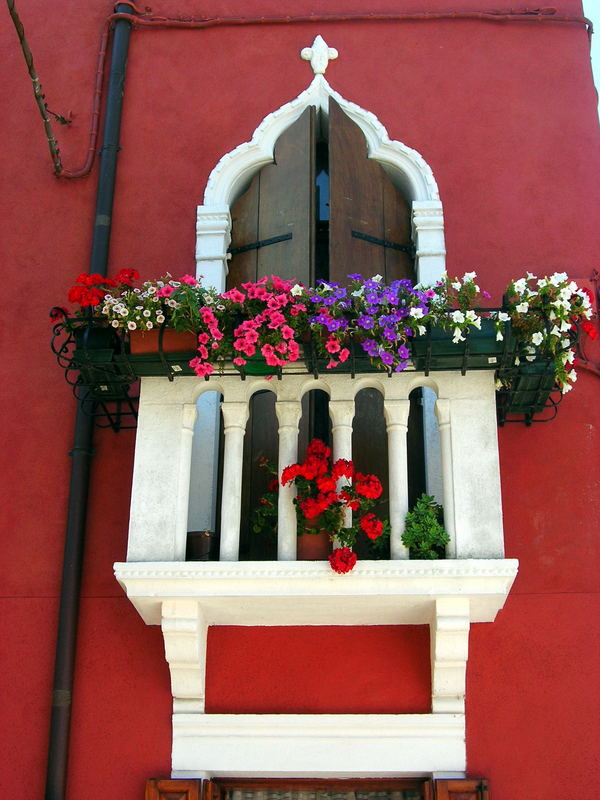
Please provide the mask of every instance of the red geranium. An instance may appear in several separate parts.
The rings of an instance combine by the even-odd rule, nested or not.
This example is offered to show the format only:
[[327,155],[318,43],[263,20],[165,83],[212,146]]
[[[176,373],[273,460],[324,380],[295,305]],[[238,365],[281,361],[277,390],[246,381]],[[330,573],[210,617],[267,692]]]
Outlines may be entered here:
[[360,526],[362,529],[371,540],[377,539],[383,532],[383,524],[373,513],[369,513],[362,517],[360,522]]
[[[314,526],[306,525],[306,520],[319,520],[317,528],[325,530],[340,546],[330,559],[333,568],[340,573],[349,571],[357,560],[352,548],[361,529],[370,540],[380,539],[386,527],[373,513],[365,514],[382,492],[382,484],[375,475],[356,474],[354,487],[350,481],[354,475],[354,465],[352,461],[339,459],[331,466],[330,448],[317,438],[308,444],[306,457],[303,462],[285,467],[281,475],[282,486],[294,482],[299,490],[295,499],[299,533],[310,533]],[[361,516],[360,522],[352,520],[350,513]],[[341,482],[342,477],[348,482]]]
[[357,561],[357,555],[348,547],[345,546],[340,548],[335,549],[332,554],[328,557],[332,569],[339,574],[343,574],[352,570]]
[[355,485],[356,492],[364,497],[372,499],[376,499],[380,497],[383,491],[381,482],[375,475],[364,475],[358,472],[355,477],[356,478]]

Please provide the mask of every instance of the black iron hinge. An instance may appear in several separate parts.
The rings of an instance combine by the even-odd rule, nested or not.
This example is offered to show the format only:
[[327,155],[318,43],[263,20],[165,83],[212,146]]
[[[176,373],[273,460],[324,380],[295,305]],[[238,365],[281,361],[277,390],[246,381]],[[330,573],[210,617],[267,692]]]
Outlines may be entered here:
[[415,255],[415,248],[411,241],[411,243],[405,245],[392,242],[386,239],[382,239],[353,230],[351,232],[352,237],[374,244],[406,253],[412,257]]
[[281,235],[262,240],[249,244],[229,249],[229,255],[233,256],[239,253],[245,252],[263,247],[280,242],[292,239],[293,235],[291,232],[286,234]]

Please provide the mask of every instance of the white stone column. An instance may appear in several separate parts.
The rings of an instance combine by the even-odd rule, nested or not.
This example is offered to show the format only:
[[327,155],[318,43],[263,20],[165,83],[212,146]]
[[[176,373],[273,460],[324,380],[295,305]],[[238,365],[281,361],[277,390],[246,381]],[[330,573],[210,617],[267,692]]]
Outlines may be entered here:
[[127,557],[127,561],[181,561],[185,560],[192,438],[196,412],[196,405],[185,403],[144,403],[144,389],[140,406],[136,442]]
[[228,271],[227,249],[230,243],[231,219],[228,205],[205,206],[198,206],[197,212],[196,235],[196,259],[197,265],[196,276],[204,286],[212,286],[221,292],[225,290],[225,282]]
[[435,617],[430,626],[431,661],[432,677],[432,713],[464,713],[464,703],[466,683],[466,668],[468,656],[468,643],[470,623],[470,604],[468,598],[456,598],[442,597],[435,600]]
[[416,264],[418,281],[426,285],[430,285],[438,281],[445,271],[445,259],[444,222],[442,204],[440,200],[429,200],[427,201],[414,201],[412,214],[413,238],[416,248]]
[[450,400],[446,398],[438,398],[435,408],[438,421],[440,437],[442,468],[444,526],[450,540],[446,548],[447,555],[451,558],[456,558],[456,536],[454,510],[454,492],[452,446],[451,418],[450,411]]
[[298,461],[298,432],[302,409],[300,401],[277,401],[275,408],[279,424],[278,433],[279,437],[278,470],[279,489],[278,494],[278,531],[277,535],[278,561],[291,561],[296,560],[297,552],[297,527],[296,512],[293,500],[296,495],[296,488],[293,484],[288,486],[281,486],[281,474],[284,468]]
[[453,558],[503,558],[504,554],[500,478],[498,454],[494,378],[492,372],[472,371],[463,376],[449,373],[440,374],[440,395],[436,407],[440,428],[443,473],[444,515],[446,529],[451,538],[448,555]]
[[389,501],[391,532],[390,541],[390,558],[395,559],[409,559],[409,550],[402,542],[402,536],[404,529],[406,515],[409,509],[408,492],[407,430],[410,407],[410,399],[397,399],[393,400],[384,400],[384,411],[388,441],[389,481]]
[[202,615],[198,602],[191,600],[165,600],[162,604],[162,613],[161,624],[165,646],[165,655],[170,671],[174,713],[203,713],[205,705],[205,671],[207,636],[208,626]]
[[223,401],[221,407],[223,415],[224,427],[223,483],[222,488],[221,520],[220,561],[239,561],[239,545],[240,531],[244,436],[249,413],[248,402]]
[[[329,404],[329,412],[332,423],[332,430],[333,444],[332,450],[333,462],[339,459],[352,460],[352,426],[355,410],[355,404],[354,399],[350,400],[345,399],[335,400],[330,399]],[[345,519],[344,523],[346,527],[352,526],[352,512],[348,509],[345,513]],[[343,478],[338,481],[338,488],[347,481]]]

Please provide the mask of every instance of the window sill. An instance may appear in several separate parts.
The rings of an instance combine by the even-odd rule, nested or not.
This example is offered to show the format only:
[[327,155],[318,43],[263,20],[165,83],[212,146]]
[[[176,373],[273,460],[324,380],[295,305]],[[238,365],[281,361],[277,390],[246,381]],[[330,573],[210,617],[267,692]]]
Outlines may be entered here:
[[435,616],[436,600],[454,598],[468,601],[470,622],[491,622],[502,607],[517,573],[518,561],[513,559],[467,559],[432,561],[359,561],[351,574],[336,575],[326,562],[134,562],[115,564],[115,575],[131,601],[147,624],[160,624],[162,603],[171,600],[194,600],[200,604],[207,625],[314,625],[429,624]]

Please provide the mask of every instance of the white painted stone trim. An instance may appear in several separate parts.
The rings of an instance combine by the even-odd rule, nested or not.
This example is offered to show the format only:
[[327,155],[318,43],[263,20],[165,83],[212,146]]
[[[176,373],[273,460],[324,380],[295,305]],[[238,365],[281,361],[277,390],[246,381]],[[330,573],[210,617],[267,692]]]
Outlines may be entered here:
[[437,614],[445,616],[448,607],[435,605],[439,598],[459,598],[469,602],[468,622],[491,622],[502,607],[518,571],[518,561],[511,559],[483,559],[479,560],[406,561],[359,561],[351,573],[340,575],[333,572],[327,562],[183,562],[115,563],[115,575],[131,601],[147,624],[162,624],[163,602],[181,600],[198,602],[206,625],[347,625],[430,624]]
[[445,771],[463,772],[466,768],[465,721],[462,714],[421,715],[219,715],[175,714],[173,718],[173,739],[172,762],[173,777],[221,776],[236,777],[389,777]]

